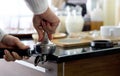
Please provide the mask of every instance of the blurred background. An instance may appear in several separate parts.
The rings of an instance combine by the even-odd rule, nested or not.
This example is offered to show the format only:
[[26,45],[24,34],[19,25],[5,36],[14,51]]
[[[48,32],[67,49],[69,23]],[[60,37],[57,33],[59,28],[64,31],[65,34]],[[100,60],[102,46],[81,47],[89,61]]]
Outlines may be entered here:
[[[50,7],[60,19],[60,23],[58,28],[57,28],[56,32],[68,33],[85,31],[98,30],[100,29],[100,26],[107,25],[119,25],[120,19],[120,0],[48,0],[48,1]],[[1,9],[0,16],[0,28],[5,29],[7,33],[13,33],[11,34],[21,33],[19,34],[26,33],[31,33],[36,32],[33,27],[32,21],[33,13],[29,10],[24,1],[25,0],[2,0],[0,3],[0,11]]]

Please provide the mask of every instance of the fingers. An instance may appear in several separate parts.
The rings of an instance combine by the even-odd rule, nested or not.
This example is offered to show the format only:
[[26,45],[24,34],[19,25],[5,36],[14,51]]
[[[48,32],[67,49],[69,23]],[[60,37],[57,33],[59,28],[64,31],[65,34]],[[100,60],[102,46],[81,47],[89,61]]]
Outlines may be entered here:
[[41,23],[43,27],[44,31],[45,31],[50,34],[54,33],[54,29],[51,27],[50,23],[43,21]]
[[51,24],[51,26],[48,22],[47,27],[48,31],[53,34],[54,34],[58,25],[54,24]]
[[33,23],[34,27],[38,33],[39,39],[37,40],[41,41],[43,37],[43,29],[41,25],[41,21],[42,21],[40,17],[37,15],[36,14],[33,18]]
[[18,39],[15,43],[18,48],[24,50],[24,49],[28,49],[30,47],[25,45],[19,40]]
[[47,32],[52,34],[55,33],[56,29],[58,25],[58,23],[52,23],[54,24],[44,21],[42,21],[41,24],[42,25],[44,30]]
[[49,23],[42,20],[40,24],[38,25],[37,23],[39,22],[35,23],[34,22],[34,26],[38,33],[39,37],[38,41],[42,41],[44,36],[44,32],[45,30],[48,34],[49,32],[49,37],[48,35],[49,39],[52,39],[52,35],[50,35],[54,32],[53,31],[52,27],[48,28],[50,27],[47,27],[47,25],[51,25]]
[[4,54],[4,59],[7,61],[15,61],[15,59],[10,53],[8,50],[4,50],[5,56]]
[[13,55],[14,59],[19,60],[25,59],[26,60],[30,58],[27,56],[22,56],[22,57],[17,54],[16,52],[12,52],[12,57]]
[[[49,30],[49,33],[53,33],[51,34],[55,33],[55,31],[57,27],[59,24],[60,20],[59,19],[49,7],[48,8],[44,13],[40,15],[41,19],[47,22],[48,22],[46,28],[48,32]],[[48,23],[49,23],[49,24],[48,25]]]
[[[13,48],[18,48],[22,50],[28,49],[29,47],[30,46],[25,46],[18,38],[10,35],[7,35],[6,37],[0,44],[2,48],[10,48],[15,49]],[[18,54],[14,52],[10,53],[8,50],[4,50],[5,56],[4,54],[4,59],[7,61],[14,61],[17,60],[15,59],[20,60],[24,58],[18,55]],[[8,41],[9,41],[9,42],[8,43]]]
[[20,57],[22,56],[20,56],[15,52],[10,53],[8,50],[4,50],[5,55],[3,57],[5,60],[9,62],[10,61],[20,60],[25,59],[25,60],[30,58],[26,56]]
[[[24,56],[22,57],[17,54],[16,52],[12,52],[12,54],[11,54],[15,60],[18,59],[16,60],[28,59],[30,57]],[[25,50],[23,49],[28,49],[29,47],[30,46],[25,46],[19,39],[17,42],[16,40],[16,45],[20,48],[18,49],[22,49]],[[21,50],[21,51],[22,51],[23,50]],[[12,61],[12,60],[11,59],[11,61]]]
[[[47,32],[49,36],[49,39],[52,39],[52,34],[55,33],[56,29],[59,23],[59,19],[56,16],[54,17],[55,18],[55,20],[54,19],[52,19],[52,17],[50,19],[42,18],[41,16],[37,15],[34,16],[34,18],[33,18],[33,24],[34,24],[34,26],[37,32],[38,32],[38,35],[39,35],[39,39],[37,40],[42,41],[43,39],[42,38],[43,38],[44,32]],[[57,19],[57,20],[56,20]],[[51,21],[52,20],[52,21]]]
[[13,58],[19,60],[21,60],[24,59],[15,52],[12,52],[12,54]]
[[37,30],[39,38],[38,40],[41,41],[43,37],[43,32],[44,32],[42,27],[39,25],[40,26],[35,26],[36,31]]

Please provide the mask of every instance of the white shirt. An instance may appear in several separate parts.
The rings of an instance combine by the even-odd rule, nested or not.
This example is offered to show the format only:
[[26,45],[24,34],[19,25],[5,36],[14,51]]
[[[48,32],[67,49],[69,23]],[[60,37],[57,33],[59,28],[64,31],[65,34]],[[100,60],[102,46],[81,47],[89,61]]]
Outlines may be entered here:
[[[31,10],[34,14],[40,14],[44,13],[47,9],[48,8],[48,4],[47,0],[25,0],[26,3]],[[0,42],[6,34],[0,29]]]
[[69,0],[66,2],[70,3],[77,4],[83,4],[87,3],[87,0]]
[[0,42],[2,40],[5,35],[5,34],[2,30],[1,28],[0,31]]
[[47,0],[25,0],[28,6],[34,14],[41,14],[46,11],[48,7],[48,3]]

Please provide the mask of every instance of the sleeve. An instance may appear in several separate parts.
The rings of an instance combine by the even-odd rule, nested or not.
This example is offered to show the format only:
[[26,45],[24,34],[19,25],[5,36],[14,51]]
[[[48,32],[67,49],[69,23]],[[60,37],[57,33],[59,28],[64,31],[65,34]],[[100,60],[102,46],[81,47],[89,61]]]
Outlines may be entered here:
[[44,13],[47,9],[48,8],[48,4],[47,0],[25,0],[26,3],[30,9],[34,14],[40,14]]
[[6,34],[6,33],[1,30],[3,29],[0,29],[0,43],[1,41]]

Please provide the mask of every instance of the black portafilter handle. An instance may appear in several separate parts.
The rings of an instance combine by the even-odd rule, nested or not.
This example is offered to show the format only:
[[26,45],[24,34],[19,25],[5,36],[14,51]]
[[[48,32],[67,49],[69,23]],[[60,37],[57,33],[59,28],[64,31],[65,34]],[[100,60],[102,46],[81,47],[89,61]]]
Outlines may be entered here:
[[[23,50],[19,49],[7,49],[10,53],[15,52],[19,54],[21,56],[26,56],[30,57],[31,56],[30,53],[31,55],[30,51],[31,53],[30,49]],[[0,48],[0,58],[3,58],[3,55],[5,55],[4,50],[7,48]]]

